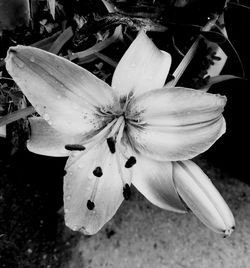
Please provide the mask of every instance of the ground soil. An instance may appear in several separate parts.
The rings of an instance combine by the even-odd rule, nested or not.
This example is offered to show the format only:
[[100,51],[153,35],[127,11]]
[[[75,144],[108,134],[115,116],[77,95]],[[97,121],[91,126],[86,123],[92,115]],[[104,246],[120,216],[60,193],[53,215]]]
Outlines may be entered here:
[[219,168],[216,168],[204,159],[197,159],[198,163],[209,176],[220,191],[232,210],[236,219],[236,229],[232,236],[225,239],[220,235],[208,230],[193,214],[181,215],[165,211],[153,205],[144,198],[136,189],[132,188],[132,198],[128,201],[124,202],[113,219],[105,225],[97,235],[87,236],[71,231],[64,225],[62,205],[62,188],[63,169],[66,159],[45,157],[32,154],[24,150],[11,158],[1,158],[0,168],[0,267],[13,268],[39,267],[56,268],[97,268],[101,267],[120,268],[126,267],[157,268],[197,268],[209,267],[220,268],[249,268],[250,256],[250,187],[238,177],[230,175]]

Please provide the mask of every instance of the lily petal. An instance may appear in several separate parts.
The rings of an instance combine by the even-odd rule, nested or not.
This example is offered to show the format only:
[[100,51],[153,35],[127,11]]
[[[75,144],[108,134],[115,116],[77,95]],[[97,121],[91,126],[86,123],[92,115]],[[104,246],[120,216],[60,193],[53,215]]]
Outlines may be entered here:
[[231,234],[235,226],[235,221],[231,211],[226,203],[220,194],[206,175],[193,161],[187,160],[188,161],[173,162],[173,174],[175,186],[177,191],[181,197],[188,206],[197,217],[208,227],[217,233],[221,233],[227,236]]
[[[123,200],[123,185],[120,177],[115,155],[110,153],[106,143],[103,143],[87,152],[77,153],[75,162],[73,157],[70,155],[68,169],[66,164],[67,174],[64,178],[64,201],[65,219],[66,225],[72,229],[81,231],[85,234],[91,235],[96,233],[108,221],[112,218]],[[94,176],[93,173],[96,167],[101,167],[103,175],[99,178]],[[91,200],[94,204],[94,209],[90,211],[87,207],[88,200]],[[92,201],[91,197],[94,192],[94,197]]]
[[223,109],[226,102],[225,97],[185,88],[164,88],[151,91],[140,96],[130,103],[130,114],[137,116],[140,127],[128,125],[128,135],[135,150],[150,158],[162,161],[173,161],[189,159],[207,150],[225,131],[225,121],[222,115]]
[[6,125],[4,125],[0,127],[0,137],[6,138]]
[[76,134],[89,132],[91,130],[100,128],[102,123],[96,114],[96,107],[106,106],[111,105],[116,97],[113,89],[104,82],[96,77],[86,70],[75,64],[63,58],[42,50],[33,47],[17,46],[9,49],[6,61],[6,67],[8,71],[18,85],[34,107],[38,113],[58,130],[68,134]]
[[125,53],[117,66],[113,76],[112,83],[112,87],[119,91],[120,96],[127,95],[132,91],[134,95],[138,95],[147,91],[158,88],[163,87],[169,71],[171,63],[171,56],[166,52],[159,50],[143,31],[141,31]]
[[160,162],[145,158],[141,156],[136,156],[137,162],[135,166],[134,166],[132,183],[149,201],[161,208],[172,211],[176,212],[180,212],[184,213],[186,210],[176,190],[173,182],[172,169],[172,162]]
[[78,144],[80,140],[80,137],[74,136],[73,137],[62,133],[51,127],[45,120],[40,117],[30,117],[29,119],[31,130],[31,134],[30,138],[27,143],[28,150],[34,153],[44,155],[56,157],[62,157],[69,156],[70,152],[64,148],[66,144]]

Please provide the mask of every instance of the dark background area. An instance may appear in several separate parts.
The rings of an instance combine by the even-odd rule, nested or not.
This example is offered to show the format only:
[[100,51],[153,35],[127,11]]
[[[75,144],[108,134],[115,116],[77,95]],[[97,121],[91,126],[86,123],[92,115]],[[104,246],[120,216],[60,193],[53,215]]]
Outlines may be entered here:
[[[6,139],[0,138],[0,267],[12,268],[17,267],[60,267],[70,255],[70,248],[78,239],[79,235],[70,231],[64,226],[62,206],[63,194],[62,190],[64,170],[66,158],[54,158],[36,155],[27,151],[23,140],[17,144],[13,141],[13,134]],[[232,74],[246,79],[236,79],[222,82],[212,87],[210,92],[227,95],[228,101],[224,114],[227,122],[227,132],[202,156],[225,173],[236,174],[238,179],[250,184],[247,168],[249,141],[248,125],[249,119],[249,100],[250,56],[249,48],[250,42],[248,35],[250,28],[250,13],[249,8],[232,4],[225,9],[225,22],[228,36],[234,48],[227,43],[220,44],[229,57],[222,74]],[[176,42],[185,52],[199,33],[199,26],[204,25],[215,12],[221,12],[225,1],[187,1],[187,6],[178,6],[182,1],[154,1],[114,1],[120,13],[125,16],[136,17],[140,14],[140,18],[151,18],[168,27],[167,33],[155,32],[149,34],[157,44],[170,52],[175,60],[173,69],[182,57],[172,48],[170,40],[171,33],[175,34]],[[78,30],[77,37],[85,41],[78,47],[71,41],[66,44],[67,49],[80,50],[95,42],[92,35],[96,29],[91,27],[91,23],[94,19],[94,14],[105,15],[105,9],[101,1],[65,1],[59,1],[67,12],[57,17],[56,23],[61,20],[67,20],[67,24],[76,29],[78,25],[74,19],[75,14],[82,16],[89,22],[86,28],[88,35]],[[52,21],[51,16],[43,10],[40,13],[38,7],[34,31],[29,30],[29,34],[24,34],[26,27],[22,26],[4,32],[0,40],[0,57],[4,58],[8,47],[16,43],[30,44],[48,36],[41,36],[38,31],[39,21],[45,17]],[[14,129],[20,129],[13,123],[8,128],[12,134]],[[136,34],[134,30],[126,29],[132,36]],[[5,75],[4,67],[0,65],[1,69]],[[195,68],[190,71],[195,73]]]

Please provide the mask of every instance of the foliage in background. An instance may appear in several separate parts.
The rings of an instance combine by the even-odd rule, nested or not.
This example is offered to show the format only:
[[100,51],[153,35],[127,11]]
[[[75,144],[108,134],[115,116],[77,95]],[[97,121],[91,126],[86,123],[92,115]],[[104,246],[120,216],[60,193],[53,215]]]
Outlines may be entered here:
[[[0,118],[0,128],[7,124],[7,140],[10,144],[10,149],[7,154],[14,156],[24,147],[29,134],[29,127],[25,116],[35,112],[6,72],[4,60],[8,47],[18,44],[30,45],[41,48],[64,57],[82,66],[107,82],[111,81],[113,71],[117,63],[141,27],[145,28],[158,47],[169,52],[172,56],[173,63],[170,71],[172,75],[195,43],[199,39],[190,63],[179,81],[179,85],[192,87],[199,89],[211,86],[211,80],[208,75],[210,66],[216,66],[222,59],[217,53],[217,43],[224,50],[228,58],[227,63],[223,70],[223,74],[228,74],[241,77],[250,77],[248,65],[250,61],[243,43],[247,44],[247,40],[242,41],[250,26],[248,1],[244,0],[235,1],[215,0],[112,0],[87,0],[83,1],[53,0],[0,0],[0,116],[7,116]],[[23,246],[22,242],[23,236],[16,239],[19,230],[25,230],[25,226],[21,224],[15,228],[11,225],[9,230],[8,225],[23,205],[19,190],[6,188],[6,193],[2,191],[0,196],[8,195],[17,197],[14,201],[10,200],[2,209],[4,213],[8,213],[7,205],[13,206],[14,215],[5,215],[9,221],[3,229],[4,233],[10,230],[11,236],[7,238],[3,236],[2,244],[6,250],[6,254],[15,261],[13,251],[19,259],[25,259],[24,267],[33,267],[38,264],[32,261],[32,253],[29,249],[40,255],[40,263],[50,263],[56,268],[55,260],[46,261],[46,258],[58,258],[56,253],[42,259],[45,253],[41,250],[41,246],[47,243],[41,243],[37,229],[30,232],[35,234],[36,243],[34,248],[27,247],[25,253],[18,253],[17,248]],[[224,21],[207,34],[202,31],[204,26],[222,13],[226,16]],[[238,92],[232,94],[235,101],[239,100],[242,109],[244,100],[237,98],[240,87]],[[26,210],[38,208],[27,201]],[[228,36],[221,33],[224,22]],[[3,188],[9,185],[5,178],[1,183]],[[172,82],[175,78],[170,75],[167,81]],[[29,174],[29,185],[34,176]],[[14,236],[17,244],[11,244]],[[229,124],[233,114],[229,113]],[[26,188],[20,192],[25,196]],[[236,131],[241,130],[240,123],[239,126]],[[226,95],[230,91],[224,91]],[[27,226],[29,221],[25,220]],[[223,81],[225,77],[218,81]],[[229,125],[228,129],[233,129]],[[21,175],[16,173],[16,177]],[[26,231],[30,231],[29,226]]]

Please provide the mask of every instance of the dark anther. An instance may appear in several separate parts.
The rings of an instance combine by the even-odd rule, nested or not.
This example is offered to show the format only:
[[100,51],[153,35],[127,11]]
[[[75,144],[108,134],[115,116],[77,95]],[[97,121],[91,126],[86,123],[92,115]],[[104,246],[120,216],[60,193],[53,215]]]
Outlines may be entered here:
[[109,149],[112,154],[114,154],[116,150],[115,147],[115,142],[113,138],[111,137],[110,136],[107,140],[107,142]]
[[126,185],[123,187],[123,195],[125,200],[128,200],[130,198],[131,194],[130,186],[128,184],[124,184]]
[[87,203],[87,207],[89,210],[93,210],[95,207],[94,201],[93,203],[91,200],[88,200]]
[[65,144],[65,149],[71,151],[82,151],[86,149],[85,147],[79,144],[67,144],[66,146]]
[[134,165],[136,164],[136,158],[133,156],[131,156],[127,161],[125,164],[125,168],[130,168]]
[[94,176],[99,177],[101,177],[103,174],[101,167],[96,167],[93,172]]

